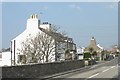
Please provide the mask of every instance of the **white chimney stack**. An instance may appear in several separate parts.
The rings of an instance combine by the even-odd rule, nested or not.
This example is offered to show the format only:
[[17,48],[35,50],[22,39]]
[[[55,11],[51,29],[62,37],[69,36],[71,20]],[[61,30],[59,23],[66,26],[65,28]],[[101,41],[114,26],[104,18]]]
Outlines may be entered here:
[[38,29],[39,24],[40,24],[38,19],[37,14],[32,14],[34,15],[31,15],[29,19],[27,21],[27,28],[25,28],[31,30]]

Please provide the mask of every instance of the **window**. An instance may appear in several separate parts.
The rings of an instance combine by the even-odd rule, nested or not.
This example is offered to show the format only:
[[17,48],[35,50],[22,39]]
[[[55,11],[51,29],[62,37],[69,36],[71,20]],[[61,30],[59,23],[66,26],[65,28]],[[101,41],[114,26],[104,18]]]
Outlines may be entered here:
[[18,55],[18,63],[25,63],[26,61],[26,56],[24,55]]

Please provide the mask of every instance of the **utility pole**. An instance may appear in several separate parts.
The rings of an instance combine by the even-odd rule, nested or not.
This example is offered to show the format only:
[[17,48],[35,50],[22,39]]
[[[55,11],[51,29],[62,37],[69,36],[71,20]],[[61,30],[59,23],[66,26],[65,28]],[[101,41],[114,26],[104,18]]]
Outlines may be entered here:
[[15,39],[14,42],[14,66],[15,64],[15,46],[16,48],[15,43]]
[[67,38],[67,51],[68,49],[68,36]]
[[12,40],[11,42],[11,67],[12,65]]

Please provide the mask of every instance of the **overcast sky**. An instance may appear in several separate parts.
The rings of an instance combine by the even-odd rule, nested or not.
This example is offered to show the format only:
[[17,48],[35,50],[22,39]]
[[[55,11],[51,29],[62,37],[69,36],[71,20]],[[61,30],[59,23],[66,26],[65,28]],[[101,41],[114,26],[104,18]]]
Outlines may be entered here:
[[[39,18],[41,21],[42,22],[47,21],[60,27],[62,27],[60,29],[61,31],[65,31],[69,36],[70,37],[72,37],[77,46],[84,46],[84,47],[88,46],[91,38],[93,36],[96,38],[97,42],[98,43],[105,48],[108,48],[112,46],[113,45],[117,44],[118,40],[118,8],[117,3],[109,2],[66,2],[39,2],[27,3],[29,2],[16,3],[9,2],[7,3],[3,3],[2,6],[2,46],[3,48],[7,48],[10,47],[10,40],[11,40],[24,31],[26,27],[26,22],[30,15],[33,14],[38,14]],[[41,15],[39,14],[42,13]]]

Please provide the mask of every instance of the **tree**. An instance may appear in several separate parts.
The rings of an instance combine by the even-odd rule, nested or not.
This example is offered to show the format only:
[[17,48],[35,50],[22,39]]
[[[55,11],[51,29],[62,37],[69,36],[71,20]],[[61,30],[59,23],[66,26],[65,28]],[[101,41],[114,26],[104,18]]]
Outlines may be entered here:
[[95,51],[93,51],[92,54],[93,57],[97,56],[97,52]]
[[67,49],[65,52],[65,60],[72,60],[72,54],[70,54],[70,50]]
[[91,53],[89,52],[84,52],[84,58],[85,60],[89,60],[90,57],[91,59]]
[[53,61],[54,58],[56,61],[56,58],[58,54],[57,52],[56,54],[56,46],[59,44],[57,44],[60,40],[60,42],[63,41],[64,43],[64,34],[63,36],[60,32],[56,31],[60,28],[53,26],[48,30],[44,29],[40,27],[38,28],[42,31],[35,36],[33,36],[29,35],[27,39],[21,43],[22,47],[21,45],[22,49],[21,48],[20,52],[27,57],[23,59],[27,59],[22,62],[26,61],[24,62],[29,63],[34,63],[43,62],[41,63],[45,62],[49,62]]
[[42,33],[38,33],[35,37],[30,37],[26,39],[26,40],[22,42],[22,47],[21,51],[26,57],[26,63],[31,63],[46,62],[51,62],[53,59],[54,54],[55,56],[55,46],[54,39],[50,36],[43,32]]
[[94,49],[91,47],[90,46],[89,50],[91,54],[93,53]]
[[96,55],[97,57],[97,52],[93,50],[95,49],[91,47],[90,46],[89,50],[91,54],[91,55],[95,60]]

